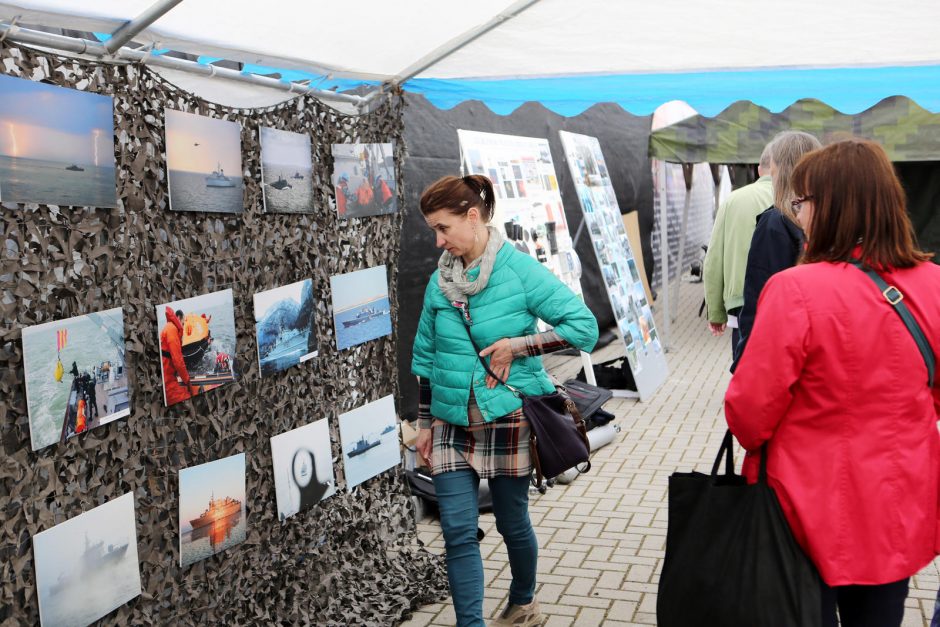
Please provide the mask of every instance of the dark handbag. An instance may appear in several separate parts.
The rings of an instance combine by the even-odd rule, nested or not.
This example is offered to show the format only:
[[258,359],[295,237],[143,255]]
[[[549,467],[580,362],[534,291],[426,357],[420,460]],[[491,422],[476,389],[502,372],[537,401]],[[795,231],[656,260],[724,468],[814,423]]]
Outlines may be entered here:
[[[774,491],[766,481],[766,444],[762,450],[758,483],[749,486],[744,477],[733,473],[732,434],[727,431],[710,475],[695,472],[674,474],[669,478],[668,499],[668,522],[665,559],[658,589],[657,618],[659,627],[686,627],[700,625],[731,627],[814,627],[822,624],[820,578],[814,566],[794,539]],[[725,473],[718,475],[722,454],[725,458]]]
[[536,486],[542,488],[543,478],[553,478],[574,467],[581,473],[589,472],[591,465],[589,460],[590,448],[583,420],[573,401],[557,391],[542,395],[527,395],[496,376],[487,363],[473,339],[469,327],[465,325],[468,336],[481,363],[487,374],[507,388],[522,401],[522,411],[530,426],[530,455],[536,478]]

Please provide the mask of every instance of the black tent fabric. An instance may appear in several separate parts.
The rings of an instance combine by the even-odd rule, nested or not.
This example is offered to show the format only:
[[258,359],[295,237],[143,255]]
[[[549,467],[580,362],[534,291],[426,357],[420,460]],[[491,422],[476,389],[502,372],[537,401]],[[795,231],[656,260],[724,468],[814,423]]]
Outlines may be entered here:
[[[401,411],[404,418],[414,417],[417,408],[416,383],[410,372],[411,350],[427,280],[436,267],[440,252],[435,248],[433,235],[424,222],[418,207],[421,192],[436,179],[445,175],[460,175],[460,163],[457,130],[461,129],[549,139],[570,231],[576,234],[582,221],[582,213],[558,134],[562,130],[597,137],[608,165],[621,212],[638,211],[644,259],[647,272],[652,273],[653,261],[649,240],[653,224],[653,204],[651,168],[648,152],[651,117],[635,116],[612,104],[595,105],[576,117],[564,118],[535,103],[527,103],[508,116],[497,115],[480,102],[466,102],[448,110],[437,109],[422,96],[406,93],[404,132],[407,155],[403,170],[403,181],[405,198],[398,285],[399,293],[399,359]],[[588,234],[585,230],[577,241],[576,249],[584,269],[581,281],[586,303],[597,317],[602,329],[612,325],[614,319]]]

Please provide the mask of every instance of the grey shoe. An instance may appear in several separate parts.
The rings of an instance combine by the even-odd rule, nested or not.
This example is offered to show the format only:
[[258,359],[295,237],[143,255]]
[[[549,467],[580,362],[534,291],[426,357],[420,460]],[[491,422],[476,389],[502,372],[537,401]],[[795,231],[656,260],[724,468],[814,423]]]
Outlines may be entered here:
[[497,619],[490,623],[491,626],[514,627],[533,627],[541,625],[544,621],[544,617],[540,611],[539,604],[537,599],[533,599],[531,603],[524,605],[509,604]]

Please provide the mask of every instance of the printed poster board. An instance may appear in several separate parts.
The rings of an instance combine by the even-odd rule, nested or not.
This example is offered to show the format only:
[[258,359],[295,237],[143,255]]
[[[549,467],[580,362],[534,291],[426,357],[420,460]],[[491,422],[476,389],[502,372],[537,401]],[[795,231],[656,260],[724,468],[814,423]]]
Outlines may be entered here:
[[518,249],[531,255],[551,270],[578,295],[582,294],[580,282],[581,266],[576,254],[565,216],[548,140],[541,138],[532,138],[462,130],[458,130],[462,168],[464,175],[477,174],[487,176],[492,182],[497,196],[493,226],[502,230],[506,238]]
[[657,331],[640,272],[624,225],[606,164],[597,138],[561,131],[560,136],[573,180],[584,215],[585,223],[604,281],[626,354],[641,400],[648,400],[669,375],[662,344]]

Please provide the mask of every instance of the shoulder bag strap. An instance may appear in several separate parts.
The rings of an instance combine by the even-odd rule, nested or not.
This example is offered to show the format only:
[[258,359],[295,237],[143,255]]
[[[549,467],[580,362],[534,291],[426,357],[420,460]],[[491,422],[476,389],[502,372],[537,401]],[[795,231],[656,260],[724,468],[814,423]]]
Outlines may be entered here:
[[935,357],[929,343],[920,327],[910,311],[903,302],[904,296],[896,287],[889,285],[880,275],[857,259],[852,259],[848,262],[869,276],[875,283],[888,303],[893,307],[912,336],[925,362],[928,372],[928,387],[932,387],[935,379]]
[[487,374],[507,388],[515,395],[521,399],[525,396],[522,392],[499,377],[494,373],[485,359],[480,354],[480,350],[472,337],[470,326],[466,322],[462,322],[472,346],[473,346],[476,355]]

